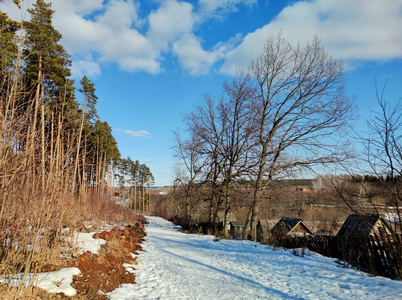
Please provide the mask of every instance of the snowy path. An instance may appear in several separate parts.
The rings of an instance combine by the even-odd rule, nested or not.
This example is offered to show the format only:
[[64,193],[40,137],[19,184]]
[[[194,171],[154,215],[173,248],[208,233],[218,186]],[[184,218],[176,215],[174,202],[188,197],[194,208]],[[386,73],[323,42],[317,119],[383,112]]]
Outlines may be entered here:
[[110,299],[252,299],[402,299],[402,283],[381,277],[370,277],[366,274],[350,269],[345,269],[339,266],[330,259],[316,254],[312,256],[299,257],[285,251],[274,251],[269,247],[245,241],[222,240],[215,242],[212,236],[204,236],[183,234],[175,229],[173,224],[158,217],[148,217],[147,236],[143,246],[146,252],[141,252],[137,259],[139,264],[136,272],[136,285],[127,284],[122,286],[109,294]]

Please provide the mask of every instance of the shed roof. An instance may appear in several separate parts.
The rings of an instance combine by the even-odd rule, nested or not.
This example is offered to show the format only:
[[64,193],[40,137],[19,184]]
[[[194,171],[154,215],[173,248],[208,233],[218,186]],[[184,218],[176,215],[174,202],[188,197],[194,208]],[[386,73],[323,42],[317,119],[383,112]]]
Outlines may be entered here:
[[337,235],[340,236],[354,236],[367,237],[374,234],[373,230],[377,226],[384,227],[388,227],[388,225],[383,218],[379,215],[362,215],[364,216],[354,214],[353,215],[349,215],[345,222],[339,231]]
[[236,226],[245,227],[245,222],[233,221],[232,221],[229,223],[233,226]]
[[308,227],[308,226],[303,223],[302,219],[286,217],[282,217],[278,222],[271,230],[271,234],[276,235],[280,234],[281,235],[285,235],[291,232],[295,228],[299,225],[304,228],[305,232],[309,234],[313,234],[313,233]]

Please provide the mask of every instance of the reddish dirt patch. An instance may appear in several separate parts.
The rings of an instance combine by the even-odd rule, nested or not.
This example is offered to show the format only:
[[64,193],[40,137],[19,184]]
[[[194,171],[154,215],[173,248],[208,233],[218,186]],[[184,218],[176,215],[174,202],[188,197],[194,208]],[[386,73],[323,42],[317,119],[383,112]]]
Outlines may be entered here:
[[100,248],[99,255],[97,255],[87,252],[81,255],[76,266],[82,271],[80,275],[74,277],[73,287],[77,290],[77,296],[93,299],[107,299],[105,295],[100,295],[98,291],[106,293],[113,290],[123,283],[135,283],[133,274],[127,272],[121,264],[126,263],[137,264],[131,255],[142,249],[139,243],[141,243],[145,234],[145,230],[142,223],[137,223],[133,226],[128,226],[122,230],[117,228],[110,231],[105,231],[94,235],[94,238],[103,238],[108,242]]
[[99,293],[99,291],[106,293],[116,289],[121,283],[135,283],[134,279],[134,275],[127,272],[122,265],[124,263],[137,264],[131,253],[136,254],[142,249],[140,244],[145,236],[145,227],[144,229],[145,218],[132,226],[128,226],[122,230],[116,228],[110,231],[105,231],[94,235],[94,238],[104,238],[107,242],[101,248],[98,255],[88,252],[84,253],[74,260],[65,261],[55,264],[54,262],[42,267],[41,271],[53,271],[67,266],[70,267],[75,266],[81,270],[81,274],[75,277],[72,285],[77,291],[77,296],[69,297],[63,294],[51,294],[39,288],[35,287],[27,289],[23,287],[18,289],[4,284],[0,284],[0,299],[35,299],[41,300],[64,299],[107,299],[107,296]]

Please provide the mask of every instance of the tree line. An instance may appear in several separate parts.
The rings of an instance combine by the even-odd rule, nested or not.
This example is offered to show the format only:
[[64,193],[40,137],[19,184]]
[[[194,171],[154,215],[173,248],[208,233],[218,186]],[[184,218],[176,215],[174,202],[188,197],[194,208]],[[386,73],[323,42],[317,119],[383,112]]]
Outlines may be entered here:
[[140,164],[138,160],[134,161],[129,157],[126,159],[121,159],[118,167],[120,174],[116,174],[118,181],[119,188],[120,192],[120,196],[129,200],[129,207],[136,210],[140,210],[144,213],[145,212],[149,212],[150,198],[150,193],[146,193],[146,186],[148,188],[154,184],[154,178],[152,173],[149,168],[144,164]]
[[[106,196],[115,184],[115,180],[126,161],[121,156],[110,125],[99,118],[96,107],[98,100],[94,83],[86,76],[82,77],[75,88],[75,82],[71,77],[71,61],[69,55],[60,43],[62,36],[52,25],[53,11],[50,4],[42,0],[37,0],[28,11],[31,19],[18,22],[10,19],[6,13],[0,11],[0,230],[0,274],[14,274],[24,270],[28,280],[29,272],[36,272],[46,260],[57,256],[53,247],[59,239],[63,227],[68,226],[74,228],[86,220],[102,218],[105,222],[113,219],[122,220],[124,215],[134,220],[134,216],[120,208]],[[140,165],[138,178],[139,182],[138,186],[143,187],[151,182],[152,173],[146,165]],[[145,203],[146,193],[144,187],[141,194],[142,203]],[[13,1],[18,5],[20,1]],[[28,249],[40,249],[34,251]]]
[[[93,188],[99,191],[103,186],[103,178],[110,167],[114,168],[120,157],[119,151],[108,122],[100,120],[96,110],[97,99],[95,85],[85,76],[81,79],[78,91],[82,96],[84,102],[78,103],[74,81],[71,77],[71,62],[68,54],[60,43],[61,35],[52,25],[53,11],[50,4],[43,1],[36,1],[28,11],[31,16],[30,21],[17,22],[9,19],[5,13],[0,12],[1,37],[3,46],[0,53],[1,65],[0,75],[3,130],[15,119],[19,118],[21,130],[18,140],[13,140],[14,152],[32,150],[36,152],[35,157],[43,157],[42,163],[45,169],[55,150],[55,146],[69,151],[69,164],[74,166],[69,180],[72,192],[84,192],[84,188]],[[41,140],[42,146],[34,149],[39,140]]]
[[[84,187],[100,190],[107,172],[116,169],[120,164],[124,164],[125,160],[120,161],[120,153],[115,139],[112,134],[112,129],[106,121],[101,121],[97,113],[96,105],[98,101],[94,84],[86,75],[80,81],[80,87],[76,89],[71,74],[71,62],[68,54],[60,43],[61,35],[52,25],[53,10],[50,3],[39,0],[28,11],[31,16],[30,21],[17,22],[12,20],[4,13],[0,11],[0,38],[3,46],[0,50],[1,67],[0,72],[2,110],[1,115],[4,124],[15,118],[30,113],[29,122],[23,124],[26,134],[29,138],[24,137],[14,142],[17,150],[27,150],[29,145],[38,142],[35,138],[39,131],[43,131],[44,141],[55,140],[56,130],[61,129],[60,138],[64,142],[63,148],[71,147],[72,143],[77,146],[70,150],[74,153],[69,156],[70,165],[74,166],[70,179],[72,190],[77,193]],[[82,102],[77,101],[77,91],[81,94]],[[40,149],[46,157],[48,149]],[[141,169],[146,169],[150,173],[146,165],[141,165]]]

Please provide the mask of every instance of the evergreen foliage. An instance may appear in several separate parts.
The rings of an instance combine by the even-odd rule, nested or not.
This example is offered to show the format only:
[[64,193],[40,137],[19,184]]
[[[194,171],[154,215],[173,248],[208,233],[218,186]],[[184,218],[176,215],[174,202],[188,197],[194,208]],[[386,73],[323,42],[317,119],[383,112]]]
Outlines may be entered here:
[[3,86],[6,80],[6,76],[14,66],[14,64],[17,52],[16,37],[16,33],[18,29],[18,23],[8,18],[7,14],[0,11],[0,64],[0,81]]
[[99,119],[99,117],[96,110],[96,106],[98,99],[98,98],[95,94],[96,89],[95,88],[94,83],[93,83],[84,75],[80,82],[80,83],[82,87],[78,90],[84,95],[83,111],[85,111],[85,119],[87,122],[92,124],[97,119]]
[[[154,183],[154,178],[152,173],[149,167],[144,164],[140,164],[138,160],[134,161],[130,157],[121,159],[120,160],[118,167],[120,174],[115,174],[119,182],[120,191],[124,199],[126,195],[129,200],[129,206],[134,209],[138,210],[142,210],[143,212],[148,211],[149,208],[150,194],[146,192],[146,188],[151,187]],[[128,194],[125,192],[128,188]],[[128,185],[126,188],[126,184]]]
[[[32,128],[43,128],[43,136],[48,140],[55,140],[54,132],[58,125],[62,127],[60,139],[64,142],[63,149],[72,149],[74,144],[78,144],[74,153],[70,153],[70,165],[76,165],[73,182],[79,182],[82,175],[81,170],[85,169],[86,175],[86,185],[94,187],[104,180],[99,177],[104,176],[116,166],[120,158],[120,153],[115,139],[112,134],[112,130],[108,123],[99,119],[96,108],[98,100],[94,83],[86,76],[82,78],[78,90],[74,86],[74,81],[71,77],[71,65],[70,56],[60,43],[62,36],[53,26],[52,21],[54,11],[51,7],[51,3],[43,0],[37,0],[28,11],[31,17],[29,21],[17,22],[10,19],[6,13],[0,12],[0,77],[1,117],[8,112],[5,108],[11,89],[14,93],[15,111],[18,116],[30,115],[30,121],[22,124],[25,129],[25,136],[19,136],[21,140],[17,143],[19,149],[27,149],[27,136],[32,135],[32,144],[35,140]],[[81,106],[78,102],[76,95],[77,91],[83,95],[84,100]],[[23,38],[18,39],[17,32],[21,29],[23,34]],[[73,189],[79,189],[79,185],[72,185]],[[13,1],[18,5],[20,1]],[[100,171],[104,167],[104,172]]]
[[[51,106],[51,108],[60,110],[63,102],[74,98],[74,91],[73,82],[69,77],[71,76],[69,55],[60,43],[62,36],[52,25],[52,19],[54,12],[51,8],[51,4],[41,0],[37,0],[32,9],[27,9],[31,16],[31,21],[23,23],[23,27],[26,33],[26,38],[24,50],[24,57],[26,57],[24,64],[25,73],[28,91],[35,92],[35,88],[40,86],[41,100]],[[69,101],[70,105],[76,106],[75,101]],[[70,107],[75,109],[77,107]]]

